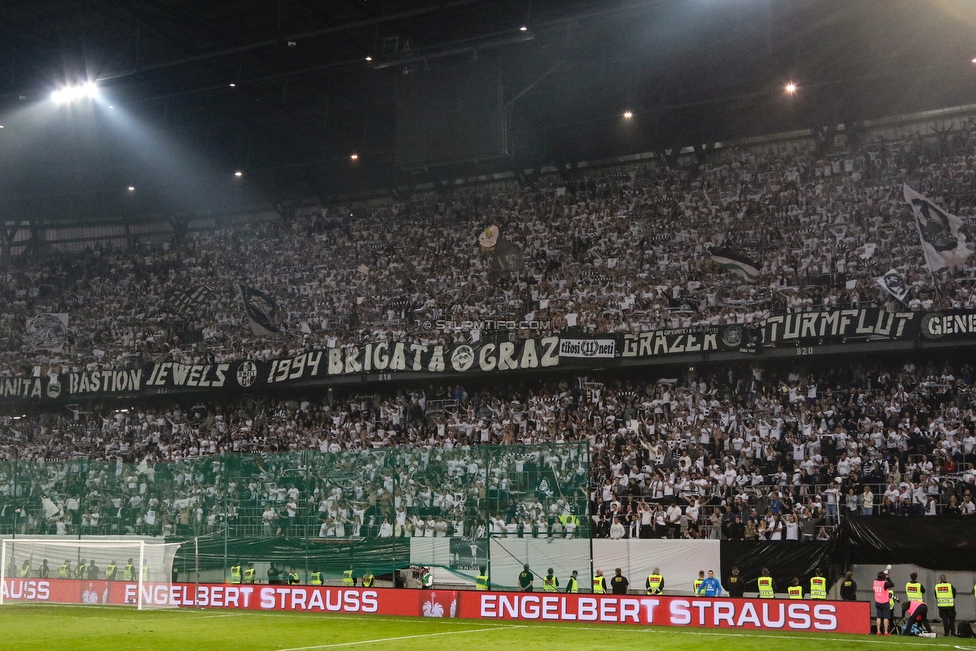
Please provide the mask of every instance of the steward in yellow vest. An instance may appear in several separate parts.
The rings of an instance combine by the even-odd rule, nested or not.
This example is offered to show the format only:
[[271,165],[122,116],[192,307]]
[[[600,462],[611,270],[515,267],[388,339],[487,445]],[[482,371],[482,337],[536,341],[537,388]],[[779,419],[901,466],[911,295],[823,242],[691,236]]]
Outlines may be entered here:
[[74,574],[74,578],[79,579],[85,579],[86,573],[85,559],[81,559],[78,565],[75,569]]
[[663,593],[664,581],[663,577],[660,572],[659,568],[655,567],[650,575],[648,575],[646,582],[646,593],[649,595],[660,595]]
[[544,592],[554,593],[558,591],[558,578],[554,574],[553,568],[548,568],[547,574],[543,579],[543,588]]
[[71,572],[70,561],[66,560],[58,569],[58,577],[62,579],[70,578]]
[[956,635],[956,628],[955,624],[956,612],[954,605],[955,587],[946,580],[946,576],[943,573],[939,578],[940,582],[934,586],[940,619],[942,620],[945,636],[952,636]]
[[827,582],[824,577],[820,576],[818,572],[810,581],[810,598],[813,599],[824,600],[827,596]]
[[699,571],[698,577],[693,583],[693,592],[696,596],[698,594],[700,586],[704,583],[705,577],[705,571]]
[[479,568],[480,572],[476,579],[476,590],[486,591],[490,589],[489,578],[487,574],[487,568],[483,566]]
[[315,586],[319,586],[323,584],[322,579],[322,573],[317,570],[312,572],[310,576],[310,585]]
[[254,584],[256,572],[254,568],[252,563],[249,563],[247,569],[244,570],[243,575],[243,582],[247,584]]
[[792,584],[788,588],[788,595],[790,599],[803,599],[803,592],[802,587],[799,582],[799,577],[794,577]]
[[597,574],[593,579],[592,594],[606,594],[606,583],[603,574],[602,570],[598,569]]
[[758,593],[759,598],[774,598],[775,594],[774,586],[774,582],[767,568],[763,568],[761,576],[757,579]]
[[363,576],[361,580],[363,587],[369,588],[373,587],[374,581],[374,576],[368,570]]
[[242,584],[242,571],[240,562],[239,561],[230,567],[230,584]]
[[20,578],[29,578],[31,574],[31,565],[29,561],[25,560],[20,571]]
[[348,569],[343,572],[343,576],[342,583],[343,586],[355,586],[355,580],[353,576],[353,569]]
[[106,566],[105,576],[106,580],[110,581],[114,581],[116,580],[118,568],[115,560],[113,559],[110,564]]
[[133,559],[130,558],[125,566],[123,570],[123,579],[126,581],[132,581],[136,580],[135,569],[133,563]]
[[568,580],[566,589],[566,593],[578,593],[579,588],[578,585],[578,572],[574,570],[571,576]]
[[917,581],[918,574],[914,571],[910,576],[910,581],[906,583],[905,588],[906,597],[910,601],[922,601],[925,590],[921,583]]

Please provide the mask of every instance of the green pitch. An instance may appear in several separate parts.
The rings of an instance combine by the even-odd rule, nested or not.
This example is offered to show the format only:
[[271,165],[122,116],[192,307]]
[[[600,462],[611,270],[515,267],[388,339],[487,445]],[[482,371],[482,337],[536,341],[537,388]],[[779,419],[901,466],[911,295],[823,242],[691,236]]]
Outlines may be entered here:
[[207,610],[136,611],[126,608],[69,606],[9,605],[0,608],[0,648],[4,651],[221,651],[308,651],[364,647],[374,651],[449,651],[497,649],[578,651],[663,649],[674,651],[787,649],[791,651],[874,650],[895,647],[909,649],[924,647],[976,649],[976,640],[936,639],[818,634],[776,633],[606,625],[585,625],[438,619]]

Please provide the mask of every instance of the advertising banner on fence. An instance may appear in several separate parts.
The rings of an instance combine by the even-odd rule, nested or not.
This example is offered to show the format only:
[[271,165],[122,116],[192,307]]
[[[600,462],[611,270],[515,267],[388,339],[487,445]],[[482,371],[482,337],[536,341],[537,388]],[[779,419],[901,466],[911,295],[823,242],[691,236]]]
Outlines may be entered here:
[[675,597],[656,597],[636,595],[603,595],[464,592],[461,599],[460,617],[494,620],[536,620],[716,628],[731,629],[774,630],[847,633],[869,633],[870,613],[867,602],[800,601],[794,600]]
[[[656,597],[640,595],[604,595],[428,590],[350,588],[317,586],[149,584],[143,586],[143,603],[151,607],[216,608],[242,610],[368,614],[517,621],[534,620],[712,628],[728,629],[777,630],[868,634],[871,617],[868,602],[853,602],[677,597]],[[4,585],[4,600],[58,603],[123,605],[136,603],[138,584],[122,582],[24,579],[7,579]]]

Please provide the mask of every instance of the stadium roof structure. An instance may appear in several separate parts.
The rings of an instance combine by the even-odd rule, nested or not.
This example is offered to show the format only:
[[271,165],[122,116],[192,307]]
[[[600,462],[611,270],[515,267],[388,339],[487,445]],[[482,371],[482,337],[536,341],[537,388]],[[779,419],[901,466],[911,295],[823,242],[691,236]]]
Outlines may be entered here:
[[[864,119],[976,103],[976,14],[967,0],[293,0],[36,0],[3,3],[0,27],[0,221],[84,221],[94,216],[180,213],[210,206],[243,206],[259,200],[276,207],[310,196],[326,201],[368,190],[402,188],[465,174],[513,170],[695,145],[791,130],[855,125]],[[396,159],[397,89],[406,77],[441,68],[463,69],[475,63],[495,71],[501,84],[505,132],[504,156],[406,168]],[[98,85],[99,100],[54,106],[51,92],[92,81]]]

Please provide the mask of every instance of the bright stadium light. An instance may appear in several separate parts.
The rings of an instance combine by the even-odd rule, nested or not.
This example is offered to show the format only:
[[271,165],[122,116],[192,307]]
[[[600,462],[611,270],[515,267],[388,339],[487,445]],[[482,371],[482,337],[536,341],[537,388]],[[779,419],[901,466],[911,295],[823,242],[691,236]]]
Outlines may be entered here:
[[785,91],[789,94],[794,94],[797,90],[797,85],[793,82],[789,82],[785,87]]
[[234,176],[240,178],[238,177],[242,177],[242,171],[238,171],[240,170],[234,172]]
[[633,113],[632,112],[628,110],[623,113],[623,117],[626,119],[630,119],[633,117]]
[[352,153],[354,154],[351,154],[350,158],[352,161],[356,161],[360,158],[359,157],[357,153]]
[[525,32],[528,30],[527,26],[524,26],[524,25],[519,28],[520,31]]
[[135,191],[135,187],[130,185],[129,187],[128,185],[128,190],[129,192],[133,192]]
[[75,101],[84,98],[94,99],[98,97],[98,89],[96,83],[92,81],[88,81],[83,84],[75,85],[69,85],[51,92],[51,99],[57,104],[65,103]]

